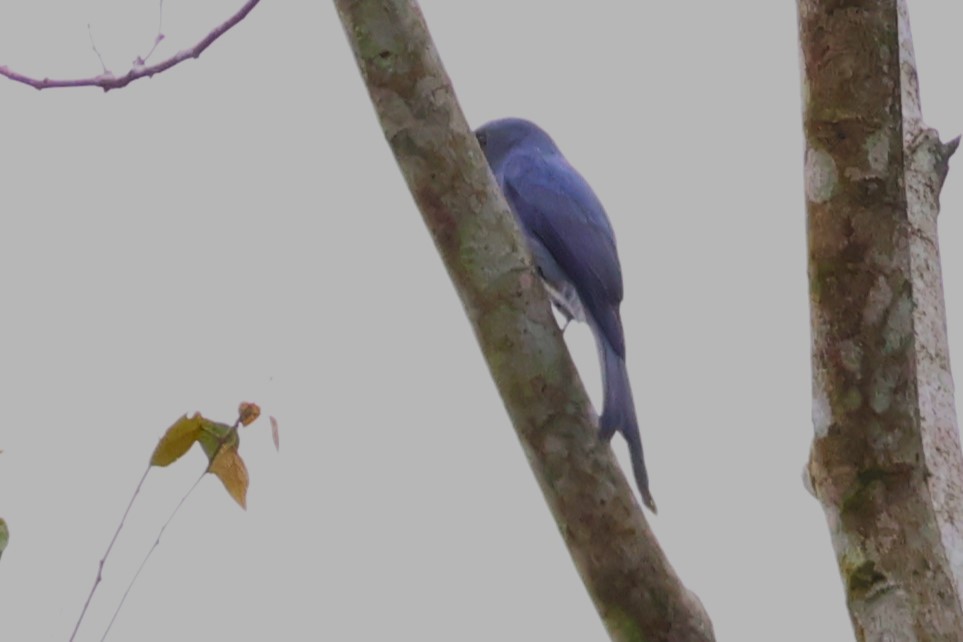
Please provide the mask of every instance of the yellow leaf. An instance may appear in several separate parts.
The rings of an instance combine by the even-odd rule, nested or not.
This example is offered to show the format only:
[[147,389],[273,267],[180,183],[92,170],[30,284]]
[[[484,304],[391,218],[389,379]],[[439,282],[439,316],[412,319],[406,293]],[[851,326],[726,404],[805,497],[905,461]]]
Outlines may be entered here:
[[207,470],[219,478],[229,493],[242,508],[246,509],[246,494],[249,482],[247,469],[235,446],[226,444],[220,448]]
[[151,457],[150,464],[154,466],[167,466],[183,456],[197,440],[200,435],[202,428],[201,424],[204,420],[199,413],[195,413],[192,417],[188,418],[186,414],[169,427],[158,443]]
[[242,425],[247,426],[254,422],[259,416],[261,411],[257,404],[249,402],[242,402],[239,407],[239,420]]

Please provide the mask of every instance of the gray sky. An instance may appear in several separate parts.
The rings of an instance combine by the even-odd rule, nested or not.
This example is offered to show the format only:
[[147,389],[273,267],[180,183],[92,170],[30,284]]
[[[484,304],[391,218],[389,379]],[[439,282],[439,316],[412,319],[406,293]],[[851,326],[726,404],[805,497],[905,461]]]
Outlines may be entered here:
[[[9,639],[66,640],[118,519],[161,432],[184,411],[231,421],[241,400],[255,401],[281,422],[281,453],[274,453],[265,419],[241,434],[251,478],[248,512],[240,511],[214,479],[205,479],[166,533],[116,623],[110,640],[366,640],[399,635],[428,640],[603,640],[606,636],[531,475],[456,297],[384,141],[331,4],[264,1],[245,22],[195,61],[108,95],[92,89],[40,92],[2,81],[0,281],[4,300],[0,352],[0,513],[11,525],[11,543],[0,564],[0,621]],[[679,574],[706,604],[720,640],[852,640],[824,517],[800,483],[811,437],[808,309],[795,5],[787,2],[610,3],[602,10],[585,3],[424,1],[422,6],[470,123],[516,114],[542,124],[596,189],[616,229],[625,277],[625,320],[630,368],[659,515],[652,525]],[[110,69],[119,74],[148,49],[156,31],[157,1],[6,0],[0,7],[0,63],[37,76],[87,76],[100,72],[87,38],[88,21]],[[98,640],[123,590],[167,515],[203,468],[203,456],[193,451],[182,463],[151,474],[112,558],[79,640]],[[958,5],[916,0],[911,8],[925,119],[947,139],[963,131]],[[953,362],[963,364],[963,258],[963,185],[957,159],[944,190],[940,230]],[[166,0],[163,57],[195,41],[241,2]],[[566,335],[594,399],[600,387],[589,331],[573,325]],[[613,446],[627,467],[624,444]]]

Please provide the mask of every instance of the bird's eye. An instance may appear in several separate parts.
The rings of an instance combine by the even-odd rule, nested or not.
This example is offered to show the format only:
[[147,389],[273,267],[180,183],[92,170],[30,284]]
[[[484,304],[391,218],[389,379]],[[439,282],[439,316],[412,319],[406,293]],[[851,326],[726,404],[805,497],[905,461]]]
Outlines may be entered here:
[[476,138],[483,149],[485,148],[487,141],[487,133],[483,132],[476,133]]

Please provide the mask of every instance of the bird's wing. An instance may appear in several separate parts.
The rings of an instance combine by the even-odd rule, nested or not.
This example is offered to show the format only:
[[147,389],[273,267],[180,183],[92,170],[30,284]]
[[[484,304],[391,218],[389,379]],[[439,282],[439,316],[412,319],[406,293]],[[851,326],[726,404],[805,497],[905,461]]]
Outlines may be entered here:
[[579,295],[586,313],[591,315],[617,354],[624,357],[624,340],[618,308],[623,296],[623,284],[613,231],[603,207],[585,180],[562,156],[525,153],[516,155],[502,166],[499,178],[504,194],[527,232],[540,241],[567,275]]

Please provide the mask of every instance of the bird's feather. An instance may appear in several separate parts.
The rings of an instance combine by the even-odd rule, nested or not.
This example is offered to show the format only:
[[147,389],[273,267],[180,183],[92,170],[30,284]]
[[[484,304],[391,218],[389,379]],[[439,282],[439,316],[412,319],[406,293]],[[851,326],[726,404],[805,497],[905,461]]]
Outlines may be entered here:
[[617,354],[624,357],[625,351],[624,337],[618,312],[623,294],[623,284],[613,232],[599,200],[585,181],[561,156],[526,153],[517,153],[507,160],[500,173],[501,186],[511,206],[530,234],[537,238],[568,277],[575,288],[587,313],[592,315]]

